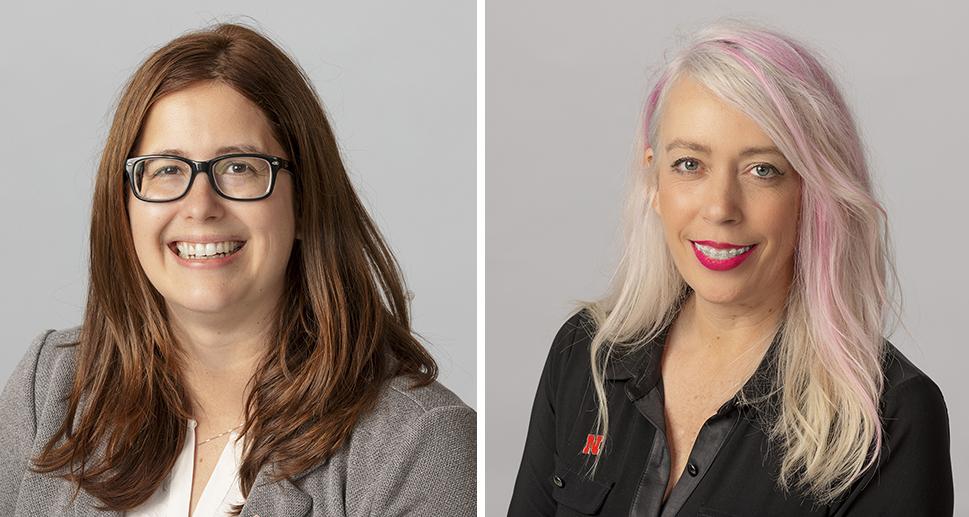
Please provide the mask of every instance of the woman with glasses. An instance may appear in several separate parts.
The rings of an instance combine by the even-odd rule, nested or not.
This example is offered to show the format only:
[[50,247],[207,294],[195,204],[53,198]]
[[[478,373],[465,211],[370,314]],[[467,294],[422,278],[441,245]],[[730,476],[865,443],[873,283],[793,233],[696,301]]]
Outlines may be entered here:
[[98,171],[92,212],[90,286],[84,323],[80,328],[40,335],[12,376],[0,399],[0,459],[0,513],[7,515],[221,516],[226,515],[474,515],[476,498],[475,413],[435,380],[438,367],[410,330],[407,297],[397,264],[351,186],[320,101],[297,65],[268,40],[244,26],[223,25],[177,38],[153,54],[133,75],[120,100]]
[[875,198],[860,138],[849,110],[831,76],[810,48],[780,33],[746,25],[726,23],[697,32],[662,71],[648,96],[636,151],[640,160],[627,192],[625,246],[612,292],[570,318],[556,337],[540,380],[509,516],[560,515],[713,516],[952,516],[953,490],[946,406],[938,386],[883,338],[893,306],[889,288],[893,271],[885,234],[885,213]]

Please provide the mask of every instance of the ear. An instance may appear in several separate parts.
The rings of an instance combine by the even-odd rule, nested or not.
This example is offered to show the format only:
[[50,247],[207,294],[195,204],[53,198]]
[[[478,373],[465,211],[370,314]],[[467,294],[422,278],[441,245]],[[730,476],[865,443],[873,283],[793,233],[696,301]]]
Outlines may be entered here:
[[[650,192],[650,202],[653,209],[660,217],[661,215],[660,203],[657,189],[658,191],[658,178],[654,178],[654,182],[650,182],[652,186],[648,187],[653,192]],[[651,167],[654,156],[652,148],[650,148],[646,150],[644,158],[645,168],[647,170]],[[649,172],[644,171],[644,174],[649,174]]]

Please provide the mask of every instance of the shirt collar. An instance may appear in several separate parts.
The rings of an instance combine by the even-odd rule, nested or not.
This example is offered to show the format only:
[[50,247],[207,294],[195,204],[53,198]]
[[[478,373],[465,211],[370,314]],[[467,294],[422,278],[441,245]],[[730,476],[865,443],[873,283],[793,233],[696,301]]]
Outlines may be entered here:
[[652,342],[645,346],[641,346],[631,350],[621,350],[614,348],[611,352],[610,359],[606,366],[604,374],[605,380],[619,381],[626,380],[643,375],[643,368],[650,362],[651,356],[656,355],[654,349],[659,350]]
[[763,402],[775,396],[777,392],[776,383],[779,357],[780,353],[780,331],[775,336],[756,371],[742,389],[743,397],[739,400],[745,405],[759,406]]

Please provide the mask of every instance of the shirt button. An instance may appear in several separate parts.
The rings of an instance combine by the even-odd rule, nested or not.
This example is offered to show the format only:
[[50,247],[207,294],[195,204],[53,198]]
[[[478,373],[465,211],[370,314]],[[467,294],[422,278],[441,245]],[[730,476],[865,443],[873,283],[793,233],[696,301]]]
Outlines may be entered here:
[[687,467],[688,474],[692,477],[696,477],[698,474],[698,470],[697,466],[693,463],[689,463]]
[[563,479],[558,476],[553,476],[552,480],[555,485],[560,488],[563,488],[565,483]]

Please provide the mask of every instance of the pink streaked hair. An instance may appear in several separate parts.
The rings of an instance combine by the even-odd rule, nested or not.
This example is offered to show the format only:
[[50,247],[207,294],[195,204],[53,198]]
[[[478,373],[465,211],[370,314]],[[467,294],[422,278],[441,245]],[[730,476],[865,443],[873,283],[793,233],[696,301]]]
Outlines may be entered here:
[[[889,287],[895,279],[887,238],[885,212],[875,198],[861,140],[848,105],[817,54],[809,47],[778,32],[732,21],[715,25],[695,33],[664,69],[647,96],[636,150],[638,161],[627,196],[625,211],[625,249],[610,292],[605,299],[586,305],[600,328],[593,344],[594,380],[599,393],[601,374],[615,347],[640,347],[670,323],[688,288],[672,263],[658,217],[649,207],[655,191],[655,171],[642,160],[648,149],[660,147],[659,134],[668,93],[677,82],[687,78],[747,116],[771,138],[803,180],[794,279],[781,329],[776,391],[782,401],[770,435],[784,450],[779,482],[787,489],[797,488],[822,503],[842,495],[861,474],[877,463],[884,438],[877,405],[883,388],[881,365],[886,345],[883,335],[896,306]],[[601,411],[600,422],[607,428],[609,416]]]

